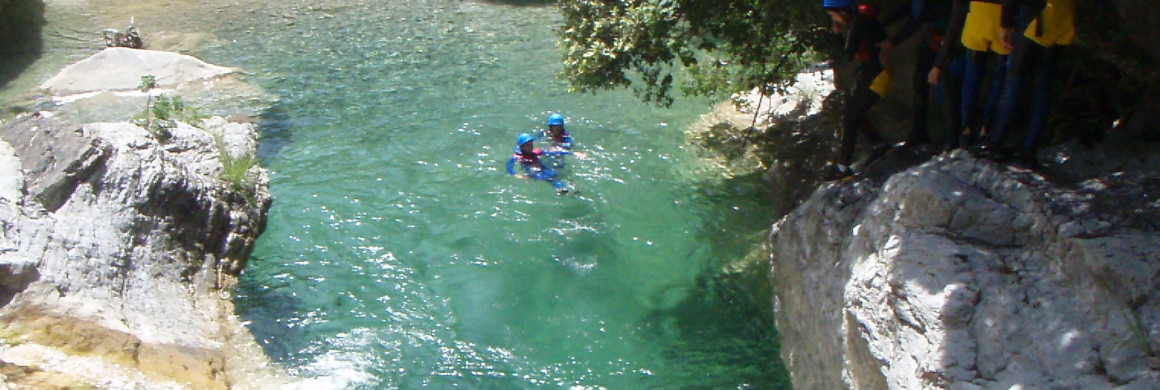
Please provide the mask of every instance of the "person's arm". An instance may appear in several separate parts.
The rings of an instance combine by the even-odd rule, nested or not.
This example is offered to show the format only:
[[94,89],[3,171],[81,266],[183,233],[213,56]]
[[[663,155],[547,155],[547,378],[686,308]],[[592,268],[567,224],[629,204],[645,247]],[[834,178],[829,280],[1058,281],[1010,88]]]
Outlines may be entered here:
[[1003,0],[1001,9],[1000,32],[1000,43],[1006,50],[1011,51],[1014,47],[1014,38],[1019,10],[1023,5],[1024,1],[1020,0]]
[[961,36],[969,6],[966,0],[954,0],[952,11],[947,28],[934,63],[934,68],[946,68],[949,64],[954,55],[953,54],[961,44]]
[[517,160],[517,157],[512,156],[508,161],[506,165],[506,170],[508,174],[513,176],[517,176],[514,170],[514,166]]
[[569,155],[573,154],[570,150],[559,148],[561,149],[545,150],[542,151],[542,155],[548,155],[552,156],[563,155]]

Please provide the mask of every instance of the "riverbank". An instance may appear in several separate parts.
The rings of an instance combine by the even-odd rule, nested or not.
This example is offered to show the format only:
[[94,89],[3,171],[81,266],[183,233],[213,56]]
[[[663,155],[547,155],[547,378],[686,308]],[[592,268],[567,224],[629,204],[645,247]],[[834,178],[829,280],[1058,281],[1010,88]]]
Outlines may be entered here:
[[[807,183],[808,192],[774,185],[788,213],[774,224],[768,242],[775,318],[782,337],[782,355],[798,388],[914,389],[941,388],[1152,388],[1160,386],[1160,363],[1155,352],[1160,346],[1159,265],[1160,209],[1160,177],[1154,172],[1160,161],[1154,142],[1139,137],[1150,118],[1138,118],[1110,131],[1105,142],[1093,148],[1074,142],[1044,149],[1043,166],[1033,170],[976,158],[962,150],[929,155],[907,151],[893,152],[856,178],[828,183],[818,181],[819,169],[833,152],[832,121],[824,112],[819,117],[793,118],[753,133],[754,139],[767,144],[749,147],[763,152],[771,183]],[[741,126],[722,126],[737,138]]]
[[[767,243],[772,298],[782,354],[797,388],[915,389],[940,388],[1151,388],[1160,386],[1158,291],[1160,219],[1160,177],[1154,172],[1160,161],[1153,142],[1139,137],[1150,118],[1139,118],[1111,131],[1104,142],[1093,149],[1074,142],[1045,149],[1043,166],[1035,171],[976,158],[962,150],[931,155],[906,151],[893,152],[856,178],[829,183],[820,181],[820,174],[836,143],[837,116],[824,110],[816,115],[772,115],[773,110],[724,104],[704,119],[714,124],[689,136],[698,143],[719,146],[715,160],[738,169],[764,170],[784,215],[773,226]],[[753,119],[774,121],[750,131]],[[792,95],[773,101],[806,99]]]
[[[271,201],[266,172],[256,164],[258,128],[241,116],[241,122],[197,114],[194,103],[173,105],[161,95],[182,97],[212,107],[236,107],[268,99],[261,92],[237,79],[236,70],[210,65],[192,57],[157,51],[106,49],[61,71],[38,87],[17,112],[37,107],[52,110],[23,113],[0,125],[0,220],[4,221],[0,237],[0,363],[1,383],[19,388],[227,388],[252,389],[283,388],[293,383],[273,365],[238,317],[230,297],[266,220]],[[124,121],[142,114],[148,105],[165,105],[167,112],[150,112],[151,123]],[[154,76],[157,86],[147,91],[137,90],[144,76]]]
[[163,143],[138,126],[125,123],[72,124],[54,119],[48,112],[18,116],[0,129],[0,150],[6,151],[4,171],[16,174],[6,182],[0,206],[5,228],[1,243],[0,265],[7,271],[3,286],[6,304],[0,311],[4,337],[0,360],[25,372],[6,381],[33,385],[119,387],[143,385],[152,388],[267,388],[276,374],[270,371],[267,359],[241,324],[227,296],[263,228],[270,201],[264,172],[255,167],[242,187],[222,181],[221,153],[253,153],[257,135],[253,126],[210,118],[199,129],[180,122]]
[[1155,200],[1159,156],[1147,148],[1081,150],[1065,148],[1053,150],[1067,160],[1036,173],[977,159],[959,150],[894,175],[824,185],[778,223],[770,236],[779,330],[786,336],[783,352],[797,385],[812,388],[993,388],[997,387],[1146,388],[1160,387],[1160,364],[1154,352],[1160,344],[1160,308],[1157,294],[1160,248],[1155,218],[1160,209]]

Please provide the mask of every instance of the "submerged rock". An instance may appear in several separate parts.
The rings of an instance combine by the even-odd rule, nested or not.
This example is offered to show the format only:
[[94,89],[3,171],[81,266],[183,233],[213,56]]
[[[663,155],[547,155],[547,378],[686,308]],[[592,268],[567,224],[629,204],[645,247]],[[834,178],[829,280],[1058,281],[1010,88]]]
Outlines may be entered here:
[[825,184],[775,225],[770,237],[778,329],[782,336],[782,353],[797,388],[918,389],[1031,388],[1160,388],[1160,275],[1160,237],[1154,219],[1160,214],[1153,182],[1160,181],[1152,169],[1160,160],[1150,152],[1130,156],[1119,150],[1115,159],[1106,151],[1091,152],[1092,157],[1074,156],[1041,175],[976,159],[959,150],[885,178]]
[[[181,123],[172,132],[172,139],[162,145],[142,128],[124,123],[68,124],[45,114],[22,115],[0,128],[0,173],[15,174],[15,179],[0,179],[0,290],[12,301],[0,309],[0,324],[6,336],[0,346],[0,360],[69,377],[74,382],[98,387],[169,388],[173,386],[206,389],[221,388],[276,387],[280,381],[264,367],[269,362],[235,315],[228,294],[264,226],[270,200],[265,173],[259,166],[251,168],[252,181],[235,184],[225,183],[213,132],[221,134],[226,144],[253,154],[257,133],[252,125],[228,123],[220,119],[205,122],[205,130]],[[105,365],[136,373],[142,379],[102,377]],[[107,380],[129,381],[118,385]]]

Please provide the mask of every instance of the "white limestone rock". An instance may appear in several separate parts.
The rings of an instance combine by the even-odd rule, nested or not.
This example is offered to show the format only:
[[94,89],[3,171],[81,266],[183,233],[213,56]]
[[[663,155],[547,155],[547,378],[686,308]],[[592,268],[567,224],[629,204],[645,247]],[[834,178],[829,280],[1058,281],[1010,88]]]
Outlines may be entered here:
[[[113,361],[127,361],[132,368],[195,388],[276,388],[285,381],[262,380],[268,362],[235,315],[231,302],[220,295],[231,289],[265,223],[265,215],[270,203],[265,173],[256,167],[253,187],[237,190],[220,179],[221,167],[212,132],[223,133],[239,147],[255,147],[256,129],[251,125],[237,125],[214,119],[205,131],[180,123],[171,140],[161,144],[143,129],[127,123],[67,124],[39,114],[20,116],[0,129],[0,171],[18,173],[25,186],[4,184],[0,206],[0,288],[12,301],[0,309],[0,327],[47,347],[78,350]],[[21,168],[17,170],[5,156],[3,145],[11,146]],[[15,189],[20,198],[8,202]]]
[[1107,186],[1089,186],[1079,190],[1055,186],[1037,175],[1009,170],[957,151],[891,177],[883,183],[866,180],[826,185],[774,226],[770,241],[774,264],[773,278],[783,355],[797,388],[915,389],[1032,388],[1084,389],[1097,388],[1160,388],[1160,290],[1160,237],[1145,223],[1135,223],[1129,213],[1100,212],[1099,198],[1115,196]]
[[86,59],[69,66],[42,84],[41,88],[57,95],[67,95],[98,91],[121,90],[136,90],[140,84],[142,76],[151,75],[155,77],[158,87],[174,87],[186,83],[208,79],[232,73],[233,69],[210,64],[188,55],[168,52],[115,47],[105,49]]

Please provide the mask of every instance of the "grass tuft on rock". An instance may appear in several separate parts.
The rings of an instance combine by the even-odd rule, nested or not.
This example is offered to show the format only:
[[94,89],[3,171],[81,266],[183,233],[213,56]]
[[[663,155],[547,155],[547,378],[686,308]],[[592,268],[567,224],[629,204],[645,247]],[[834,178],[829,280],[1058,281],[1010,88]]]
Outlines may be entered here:
[[253,199],[257,179],[252,170],[258,163],[257,157],[252,153],[247,153],[237,156],[230,153],[226,144],[224,137],[221,133],[214,133],[214,137],[215,147],[219,154],[219,158],[223,168],[221,178],[228,184],[230,189],[243,195],[248,201]]

